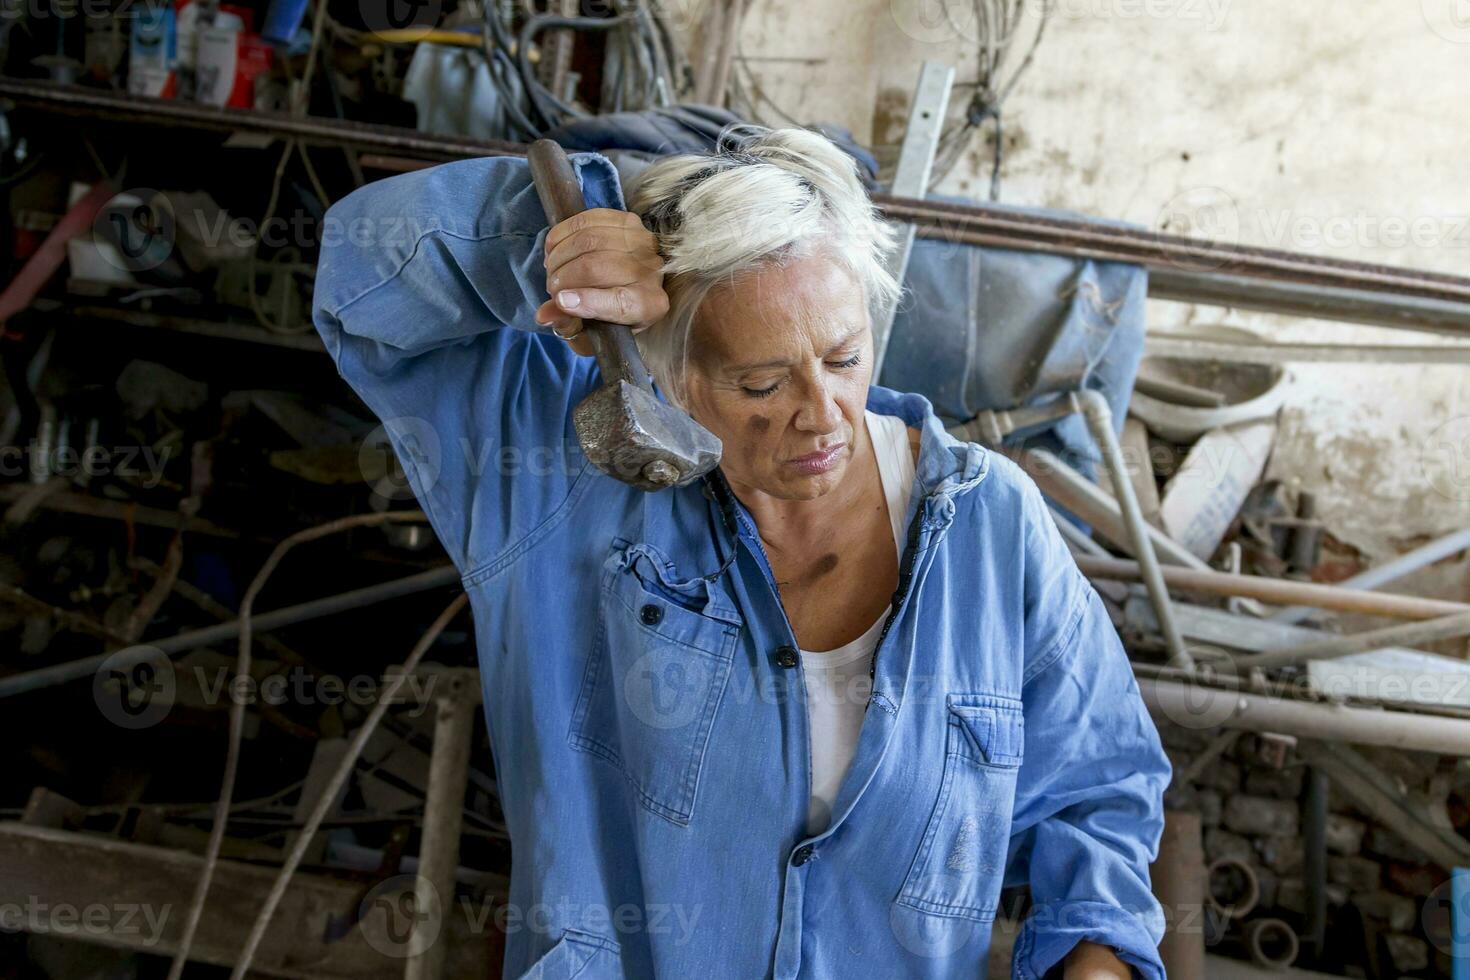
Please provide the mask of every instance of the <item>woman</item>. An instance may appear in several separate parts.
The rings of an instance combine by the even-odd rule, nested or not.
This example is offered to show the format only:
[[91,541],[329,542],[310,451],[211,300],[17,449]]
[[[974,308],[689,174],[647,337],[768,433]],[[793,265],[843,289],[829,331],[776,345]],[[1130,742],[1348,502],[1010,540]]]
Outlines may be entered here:
[[[385,423],[412,485],[473,600],[489,730],[513,856],[506,977],[982,977],[1002,884],[1029,884],[1033,906],[1014,948],[1016,976],[1162,977],[1156,949],[1163,921],[1148,884],[1169,770],[1106,611],[1064,547],[1035,486],[1008,459],[949,437],[924,398],[871,386],[870,310],[897,290],[881,263],[889,242],[847,157],[819,135],[752,129],[715,157],[666,158],[636,178],[625,214],[616,171],[597,154],[574,157],[591,211],[547,231],[524,160],[481,158],[373,183],[334,206],[317,282],[315,322],[341,373]],[[578,450],[570,412],[599,381],[580,316],[633,325],[660,391],[724,441],[722,466],[699,484],[649,495],[594,470]]]

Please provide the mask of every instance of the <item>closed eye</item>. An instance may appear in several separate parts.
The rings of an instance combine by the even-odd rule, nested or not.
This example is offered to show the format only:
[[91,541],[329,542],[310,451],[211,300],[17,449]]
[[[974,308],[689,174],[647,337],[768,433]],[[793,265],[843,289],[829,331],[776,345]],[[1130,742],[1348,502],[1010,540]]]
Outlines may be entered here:
[[[749,396],[755,398],[765,398],[774,394],[782,386],[779,381],[765,388],[754,388],[746,387],[741,389]],[[862,361],[862,354],[859,352],[851,357],[839,362],[828,362],[828,366],[835,370],[845,370],[857,366]]]
[[745,393],[751,397],[758,398],[765,398],[774,394],[780,388],[780,381],[766,388],[762,389],[742,388]]

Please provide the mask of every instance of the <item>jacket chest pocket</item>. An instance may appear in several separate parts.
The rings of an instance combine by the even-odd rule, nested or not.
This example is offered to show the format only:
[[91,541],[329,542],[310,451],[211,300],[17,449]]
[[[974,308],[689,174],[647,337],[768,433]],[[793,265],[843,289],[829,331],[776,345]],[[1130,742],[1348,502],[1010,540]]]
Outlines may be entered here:
[[604,565],[596,646],[588,659],[569,731],[570,744],[599,757],[622,772],[646,809],[683,827],[692,819],[701,770],[713,723],[732,668],[734,647],[742,621],[718,587],[701,579],[679,579],[668,560],[652,545],[618,542]]
[[896,903],[936,915],[989,921],[995,917],[1008,851],[1017,778],[1023,755],[1024,723],[1021,701],[996,695],[949,695],[948,702],[945,758],[940,791],[918,850]]

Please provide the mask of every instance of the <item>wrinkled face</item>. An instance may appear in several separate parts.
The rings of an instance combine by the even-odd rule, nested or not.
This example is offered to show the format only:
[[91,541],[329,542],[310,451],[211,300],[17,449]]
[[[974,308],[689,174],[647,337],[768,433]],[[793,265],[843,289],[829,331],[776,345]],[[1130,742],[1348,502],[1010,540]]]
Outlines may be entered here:
[[753,489],[781,499],[801,500],[817,498],[839,484],[858,446],[865,444],[864,414],[871,374],[872,339],[864,289],[843,266],[818,254],[786,265],[762,268],[709,292],[694,322],[686,389],[686,405],[695,419],[724,441],[722,469],[735,489]]

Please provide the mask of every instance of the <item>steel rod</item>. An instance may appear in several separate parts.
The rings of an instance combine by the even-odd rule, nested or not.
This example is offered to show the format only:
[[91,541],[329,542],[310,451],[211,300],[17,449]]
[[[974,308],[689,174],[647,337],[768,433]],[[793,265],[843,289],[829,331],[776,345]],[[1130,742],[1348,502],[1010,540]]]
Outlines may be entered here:
[[[1164,566],[1162,572],[1165,583],[1173,588],[1213,595],[1247,597],[1278,604],[1307,604],[1322,608],[1402,619],[1424,620],[1470,612],[1470,604],[1400,595],[1342,588],[1334,586],[1171,566]],[[1137,562],[1119,559],[1078,556],[1075,561],[1088,577],[1126,581],[1142,581],[1142,573]]]
[[[1000,451],[1018,463],[1037,484],[1057,505],[1074,514],[1093,527],[1096,532],[1126,553],[1134,554],[1134,547],[1116,499],[1052,453],[1042,449],[1024,449],[1001,446]],[[1204,571],[1210,568],[1206,563],[1155,527],[1148,526],[1146,530],[1157,555],[1165,563]]]
[[1269,365],[1297,363],[1420,364],[1470,364],[1470,345],[1445,343],[1431,346],[1398,344],[1333,344],[1246,342],[1207,337],[1191,332],[1188,336],[1153,332],[1145,338],[1146,355],[1190,360],[1221,361]]
[[[1439,538],[1381,565],[1370,568],[1337,584],[1344,587],[1362,589],[1373,589],[1397,580],[1419,569],[1470,547],[1470,527]],[[1284,624],[1296,623],[1312,614],[1313,608],[1298,606],[1279,611],[1267,619],[1272,622]]]
[[1144,519],[1131,483],[1116,435],[1113,430],[1111,410],[1101,393],[1089,389],[1071,394],[1068,399],[1074,411],[1082,414],[1103,455],[1104,466],[1110,477],[1125,526],[1131,539],[1137,563],[1173,664],[1189,670],[1194,662],[1186,647],[1172,611],[1170,598],[1149,533],[1150,528]]
[[1326,827],[1330,789],[1327,775],[1315,767],[1308,766],[1305,771],[1303,804],[1304,842],[1303,876],[1307,907],[1305,911],[1303,936],[1313,961],[1324,953],[1327,916],[1327,858]]
[[0,79],[0,97],[11,99],[17,106],[63,115],[105,119],[110,122],[128,122],[295,139],[311,145],[345,146],[382,152],[416,153],[449,159],[503,155],[524,155],[526,147],[519,143],[442,136],[399,127],[316,117],[302,117],[253,109],[216,108],[196,103],[142,96],[120,95],[91,88],[33,80],[5,78]]
[[1242,659],[1237,665],[1244,667],[1272,668],[1298,664],[1311,660],[1327,660],[1399,646],[1415,647],[1428,643],[1470,635],[1470,612],[1390,626],[1327,639],[1299,647],[1272,651]]
[[1316,285],[1153,266],[1149,273],[1148,294],[1149,299],[1224,307],[1300,317],[1331,320],[1463,337],[1470,335],[1470,303],[1383,292],[1367,287],[1325,287]]
[[924,201],[878,195],[873,198],[891,217],[919,226],[924,236],[961,243],[992,244],[996,236],[1045,246],[1072,254],[1177,269],[1341,288],[1363,288],[1456,302],[1470,302],[1470,278],[1242,245],[1235,243],[1156,233],[1121,224],[1038,215],[990,206]]
[[1295,700],[1284,697],[1246,693],[1143,676],[1137,679],[1142,697],[1150,712],[1173,724],[1200,729],[1222,727],[1291,735],[1303,738],[1338,741],[1470,757],[1470,720],[1387,710],[1355,708]]
[[[241,621],[237,619],[213,626],[27,672],[0,679],[0,698],[46,688],[91,676],[105,662],[120,670],[158,656],[178,653],[235,638],[239,635]],[[445,566],[377,585],[363,588],[252,616],[252,628],[256,631],[275,629],[371,605],[376,603],[449,585],[459,581],[459,572],[452,566]]]

